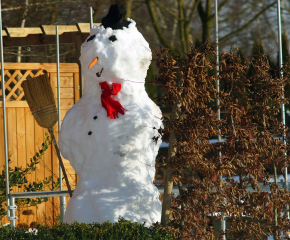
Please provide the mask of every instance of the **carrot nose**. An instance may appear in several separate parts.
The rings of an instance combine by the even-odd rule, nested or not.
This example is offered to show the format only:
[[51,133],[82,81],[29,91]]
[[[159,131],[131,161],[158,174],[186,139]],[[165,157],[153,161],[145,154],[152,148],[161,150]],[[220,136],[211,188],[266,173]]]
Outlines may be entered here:
[[97,64],[98,58],[98,57],[96,57],[90,64],[88,67],[89,70],[96,62]]

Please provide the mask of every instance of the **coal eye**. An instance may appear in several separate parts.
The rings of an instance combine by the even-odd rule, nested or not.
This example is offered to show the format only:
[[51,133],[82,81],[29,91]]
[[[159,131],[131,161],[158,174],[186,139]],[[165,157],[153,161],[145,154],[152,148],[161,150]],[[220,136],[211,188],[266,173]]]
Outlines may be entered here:
[[115,35],[111,35],[113,36],[109,37],[109,40],[113,42],[117,40],[116,36]]
[[87,40],[87,42],[91,41],[92,40],[97,36],[95,35],[90,36]]

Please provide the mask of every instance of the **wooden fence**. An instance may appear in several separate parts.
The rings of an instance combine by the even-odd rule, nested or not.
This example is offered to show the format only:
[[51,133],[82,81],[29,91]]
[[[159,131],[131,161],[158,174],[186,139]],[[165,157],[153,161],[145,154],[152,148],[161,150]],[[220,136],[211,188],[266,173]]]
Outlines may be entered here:
[[[7,128],[8,157],[11,161],[10,167],[20,166],[25,167],[30,160],[40,148],[45,138],[46,129],[41,128],[34,119],[27,104],[21,84],[24,79],[28,76],[34,77],[42,74],[45,69],[48,72],[55,95],[57,98],[57,72],[55,63],[4,63],[5,83],[6,114]],[[60,63],[60,95],[61,121],[66,113],[80,97],[79,78],[79,68],[77,64],[73,63]],[[22,213],[24,209],[18,209],[17,214],[18,218],[17,223],[25,223],[29,225],[32,221],[54,224],[56,218],[59,214],[59,197],[49,198],[48,202],[42,204],[37,208],[29,208],[33,211],[34,215],[24,216]],[[59,176],[59,166],[57,157],[53,147],[50,145],[37,167],[36,171],[28,176],[28,181],[39,181],[51,176],[55,182]],[[3,106],[0,100],[0,168],[2,172],[5,162],[4,153]],[[76,175],[68,161],[64,159],[64,163],[72,189],[74,189],[77,181]],[[58,127],[56,123],[54,130],[57,139],[58,133]],[[13,189],[13,193],[23,191],[23,189]],[[8,222],[6,217],[3,217],[2,223]],[[63,182],[63,189],[66,189],[65,182]],[[0,96],[2,99],[2,90]]]

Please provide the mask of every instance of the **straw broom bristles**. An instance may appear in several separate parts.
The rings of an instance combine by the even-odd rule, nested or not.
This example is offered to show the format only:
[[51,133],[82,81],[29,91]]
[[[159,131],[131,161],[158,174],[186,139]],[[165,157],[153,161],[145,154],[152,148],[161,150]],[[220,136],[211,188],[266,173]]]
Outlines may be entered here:
[[58,120],[58,115],[53,92],[51,87],[49,78],[47,73],[34,78],[30,78],[29,80],[24,81],[21,85],[24,90],[26,99],[28,103],[32,113],[35,119],[40,126],[45,128],[49,128],[53,127]]
[[51,135],[52,139],[59,161],[66,183],[70,197],[72,197],[72,192],[70,186],[65,169],[63,163],[59,149],[56,142],[53,130],[53,127],[58,120],[58,115],[53,92],[51,86],[48,74],[47,73],[34,78],[30,78],[25,81],[23,81],[21,85],[24,91],[25,95],[27,101],[31,111],[35,119],[40,126],[47,129]]

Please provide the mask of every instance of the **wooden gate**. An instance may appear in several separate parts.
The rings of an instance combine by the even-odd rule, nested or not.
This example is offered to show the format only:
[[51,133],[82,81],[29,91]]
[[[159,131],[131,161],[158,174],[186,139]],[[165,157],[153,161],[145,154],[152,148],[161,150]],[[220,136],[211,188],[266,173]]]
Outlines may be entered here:
[[[21,84],[24,79],[28,76],[34,77],[42,74],[45,69],[48,72],[57,102],[57,72],[55,63],[4,63],[6,111],[7,131],[8,157],[11,161],[10,167],[20,166],[25,167],[30,160],[40,148],[45,138],[46,129],[41,128],[34,119],[27,104]],[[60,63],[60,95],[61,121],[66,113],[80,97],[79,76],[79,68],[77,64],[73,63]],[[25,216],[22,213],[24,209],[18,209],[17,214],[18,218],[17,223],[24,223],[29,224],[34,221],[41,223],[54,224],[56,218],[59,214],[59,197],[49,198],[48,202],[42,204],[37,208],[29,208],[33,211],[33,215]],[[39,164],[36,171],[28,176],[28,180],[32,182],[42,180],[51,176],[55,182],[59,176],[59,169],[58,160],[54,149],[51,145],[42,158]],[[3,114],[2,103],[0,99],[0,169],[2,170],[5,163],[4,151]],[[64,159],[64,163],[72,189],[74,189],[76,184],[76,175],[68,161]],[[54,128],[56,139],[58,136],[58,123]],[[22,189],[13,189],[13,193],[23,191]],[[2,221],[2,223],[8,222],[6,216]],[[65,181],[62,189],[66,189]],[[0,95],[2,99],[2,90]]]

